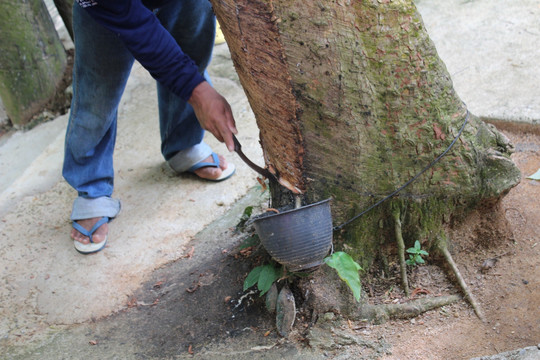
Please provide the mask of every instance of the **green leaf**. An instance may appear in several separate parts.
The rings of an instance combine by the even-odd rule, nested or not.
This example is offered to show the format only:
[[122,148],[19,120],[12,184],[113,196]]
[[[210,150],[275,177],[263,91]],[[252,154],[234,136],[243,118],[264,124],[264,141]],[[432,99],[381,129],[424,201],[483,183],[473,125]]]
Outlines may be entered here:
[[337,271],[339,277],[348,285],[352,292],[355,298],[359,302],[360,300],[361,286],[359,274],[359,270],[361,270],[361,266],[353,260],[351,256],[344,252],[336,252],[323,260],[329,266]]
[[539,180],[540,180],[540,169],[533,174],[527,177],[528,179]]
[[261,272],[263,268],[263,266],[257,266],[249,273],[244,282],[243,290],[245,291],[246,290],[254,285],[258,283]]
[[416,239],[414,246],[414,247],[416,250],[420,250],[421,249],[421,245],[419,241],[417,240]]
[[236,225],[236,229],[242,229],[251,216],[253,211],[253,206],[249,206],[245,208],[243,213],[240,219],[238,224]]
[[257,284],[258,288],[261,292],[260,295],[264,295],[270,288],[275,281],[279,279],[280,273],[273,265],[267,264],[268,265],[263,265],[259,276]]
[[417,252],[418,251],[414,248],[410,248],[406,250],[407,253],[412,254],[416,254]]
[[416,262],[420,264],[424,264],[425,262],[423,258],[419,256],[415,259]]
[[406,264],[410,266],[415,266],[419,264],[418,259],[422,259],[421,258],[419,255],[415,254],[410,254],[409,257],[410,258],[406,260]]
[[427,256],[430,254],[424,250],[420,250],[418,253],[418,254]]
[[249,219],[251,217],[253,210],[253,206],[249,206],[245,208],[242,217],[242,219]]

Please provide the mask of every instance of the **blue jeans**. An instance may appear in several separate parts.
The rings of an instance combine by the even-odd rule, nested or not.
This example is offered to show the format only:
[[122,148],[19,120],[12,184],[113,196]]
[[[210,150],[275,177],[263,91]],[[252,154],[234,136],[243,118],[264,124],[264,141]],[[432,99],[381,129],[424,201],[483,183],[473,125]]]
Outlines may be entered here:
[[[79,194],[73,205],[72,220],[77,220],[102,216],[115,217],[120,209],[120,202],[112,197],[114,182],[113,155],[116,135],[118,106],[134,61],[133,57],[116,35],[96,22],[75,2],[73,9],[73,24],[75,40],[75,60],[73,74],[73,97],[66,135],[63,177]],[[191,106],[158,83],[158,100],[162,154],[175,171],[182,172],[209,156],[212,150],[202,140],[204,133]],[[197,64],[201,73],[206,75],[206,68],[210,62],[215,34],[215,19],[209,1],[199,0],[170,1],[165,7],[153,10],[161,23],[173,36],[181,47]]]

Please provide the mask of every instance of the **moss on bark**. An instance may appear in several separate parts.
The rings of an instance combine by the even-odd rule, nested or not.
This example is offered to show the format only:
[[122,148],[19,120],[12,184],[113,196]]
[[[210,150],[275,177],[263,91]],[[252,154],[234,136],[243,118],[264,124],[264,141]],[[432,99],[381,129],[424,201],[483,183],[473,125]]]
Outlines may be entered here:
[[[287,175],[287,180],[304,191],[304,203],[312,203],[332,196],[333,224],[339,225],[398,188],[429,164],[450,145],[465,120],[467,109],[455,92],[449,75],[428,35],[412,1],[357,1],[338,0],[331,2],[224,0],[213,4],[229,44],[240,79],[249,97],[261,131],[262,144],[268,166]],[[391,208],[396,205],[403,215],[402,227],[405,244],[412,245],[416,239],[429,246],[453,218],[462,216],[479,202],[496,199],[520,181],[519,171],[509,159],[510,149],[496,130],[487,126],[472,115],[458,142],[437,164],[390,201],[374,209],[336,234],[336,246],[345,248],[365,269],[371,265],[380,245],[395,238]],[[279,186],[272,186],[274,207],[292,202],[292,197]],[[270,81],[271,92],[266,91],[265,84],[274,69],[279,69],[279,79]],[[279,107],[269,104],[268,94],[273,95],[272,101],[280,103]]]
[[0,38],[0,49],[2,53],[0,60],[0,94],[8,115],[14,125],[23,125],[47,103],[54,97],[58,86],[63,77],[67,62],[65,51],[60,41],[48,12],[42,0],[28,0],[24,1],[7,0],[0,2],[0,24],[2,36]]

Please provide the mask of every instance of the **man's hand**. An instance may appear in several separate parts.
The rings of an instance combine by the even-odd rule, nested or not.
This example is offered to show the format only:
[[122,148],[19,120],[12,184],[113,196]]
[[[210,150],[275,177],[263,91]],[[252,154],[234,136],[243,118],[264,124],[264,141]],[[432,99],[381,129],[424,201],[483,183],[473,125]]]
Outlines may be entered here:
[[237,131],[231,108],[226,99],[217,92],[208,82],[204,81],[195,87],[188,102],[194,107],[195,114],[203,129],[210,131],[218,140],[225,143],[229,151],[234,151],[233,133],[237,135]]

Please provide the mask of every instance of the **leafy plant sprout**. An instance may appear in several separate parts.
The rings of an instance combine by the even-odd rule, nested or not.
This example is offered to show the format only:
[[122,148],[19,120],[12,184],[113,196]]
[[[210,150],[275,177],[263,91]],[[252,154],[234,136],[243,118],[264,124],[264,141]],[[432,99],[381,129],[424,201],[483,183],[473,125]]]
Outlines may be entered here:
[[257,284],[257,288],[260,292],[260,296],[264,295],[270,288],[274,282],[280,279],[283,273],[283,269],[275,266],[271,264],[266,264],[259,266],[255,267],[248,275],[244,282],[243,290],[245,291],[252,286]]
[[406,264],[410,266],[415,266],[426,263],[422,256],[429,256],[429,253],[421,248],[421,243],[417,240],[416,239],[414,246],[406,250],[406,251],[409,255],[409,259],[406,260]]
[[[359,275],[360,265],[353,260],[346,252],[336,252],[322,260],[325,264],[336,270],[340,278],[345,282],[352,292],[356,301],[360,301],[361,288],[361,284]],[[270,264],[265,264],[254,268],[248,275],[244,282],[243,290],[246,290],[255,285],[260,292],[260,296],[264,295],[270,288],[273,283],[284,276],[284,272],[283,267]]]

